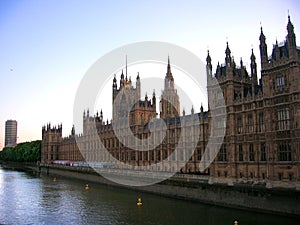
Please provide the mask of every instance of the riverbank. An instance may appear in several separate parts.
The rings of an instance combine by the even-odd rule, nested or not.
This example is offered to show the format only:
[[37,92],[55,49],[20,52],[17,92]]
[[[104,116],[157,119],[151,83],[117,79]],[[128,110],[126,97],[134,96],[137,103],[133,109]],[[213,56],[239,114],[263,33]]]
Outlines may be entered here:
[[160,183],[149,186],[138,187],[126,186],[114,183],[104,178],[98,174],[92,169],[87,167],[73,167],[53,165],[36,167],[38,166],[28,164],[18,164],[10,166],[17,168],[31,170],[32,170],[42,174],[47,174],[50,176],[60,176],[72,179],[76,179],[83,180],[90,183],[94,182],[119,188],[123,188],[175,198],[215,205],[226,207],[278,214],[288,215],[300,217],[300,192],[295,190],[273,189],[268,189],[263,186],[242,184],[231,186],[216,184],[209,184],[207,177],[203,176],[201,177],[193,175],[180,174]]

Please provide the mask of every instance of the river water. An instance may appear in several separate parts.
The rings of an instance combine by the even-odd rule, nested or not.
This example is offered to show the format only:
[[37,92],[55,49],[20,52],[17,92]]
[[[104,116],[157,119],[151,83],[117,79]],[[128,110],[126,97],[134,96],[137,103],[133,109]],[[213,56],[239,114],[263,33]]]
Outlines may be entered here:
[[[239,225],[285,225],[300,224],[299,219],[273,215],[237,210],[174,199],[122,189],[109,187],[98,184],[90,183],[87,191],[85,181],[73,180],[60,177],[56,178],[49,176],[36,174],[32,172],[27,172],[5,169],[0,167],[0,224],[113,224],[139,224],[137,225],[150,224],[156,225],[163,224],[186,224],[191,225],[195,224],[204,225],[232,225],[235,220],[239,220]],[[136,203],[138,196],[142,198],[143,205],[139,208]]]

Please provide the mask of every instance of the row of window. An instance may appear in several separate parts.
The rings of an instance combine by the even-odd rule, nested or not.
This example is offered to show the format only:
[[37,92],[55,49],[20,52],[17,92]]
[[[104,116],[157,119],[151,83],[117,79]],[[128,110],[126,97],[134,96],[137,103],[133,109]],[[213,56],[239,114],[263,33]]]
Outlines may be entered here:
[[[288,173],[287,176],[284,177],[284,176],[283,172],[279,172],[278,174],[277,172],[277,176],[278,180],[283,180],[281,179],[288,178],[291,182],[294,178],[294,174],[291,172]],[[226,177],[228,176],[228,172],[226,171],[224,171],[222,175],[221,171],[217,171],[217,175],[218,177],[222,176]],[[255,177],[255,173],[254,172],[250,172],[248,175],[248,179],[249,178],[253,179]],[[267,173],[263,172],[261,173],[259,178],[264,179],[262,180],[266,179],[266,174]],[[245,176],[240,170],[239,177],[240,178],[246,177]]]
[[[237,160],[241,162],[249,160],[250,161],[257,161],[255,160],[263,161],[267,161],[267,156],[265,143],[261,143],[259,152],[255,151],[253,143],[250,143],[248,149],[248,153],[250,154],[246,155],[245,145],[241,144],[238,145],[238,151]],[[278,161],[292,161],[292,149],[290,141],[281,141],[277,143],[277,157]],[[217,158],[218,161],[224,162],[228,161],[228,152],[225,144],[223,144],[220,149]],[[148,157],[148,152],[143,152],[139,151],[139,159],[142,160],[142,158],[147,161],[150,158],[150,160],[154,160],[154,151],[149,151],[150,157]],[[157,153],[157,160],[164,159],[168,157],[168,151],[165,149]],[[196,153],[194,155],[194,160],[200,161],[202,156],[201,149],[197,149]],[[178,160],[185,160],[184,157],[185,153],[182,148],[182,151],[178,151]],[[132,155],[130,160],[135,160],[135,151],[130,151]],[[172,160],[177,160],[175,154],[172,154]],[[51,150],[54,150],[53,146],[51,146]],[[248,158],[245,157],[248,156]]]
[[[279,161],[291,161],[292,159],[292,153],[291,142],[289,141],[282,141],[277,143],[278,151],[277,150],[278,154],[277,157]],[[253,143],[249,144],[249,161],[254,161],[256,160],[255,156],[257,155],[255,154],[259,154],[259,161],[266,161],[267,159],[266,148],[265,143],[261,143],[260,148],[260,152],[256,153],[254,149],[254,145],[252,144]],[[226,144],[223,144],[220,149],[219,153],[218,154],[218,161],[227,161],[227,155]],[[246,157],[245,156],[245,152],[242,144],[238,144],[238,161],[247,161]]]
[[[265,128],[264,121],[264,116],[263,112],[260,112],[258,118],[258,132],[264,132]],[[247,124],[246,130],[248,133],[252,133],[254,131],[253,124],[253,118],[252,114],[249,114],[247,118]],[[241,134],[243,131],[243,124],[242,117],[238,117],[237,122],[237,128],[238,134]]]
[[[290,115],[289,108],[285,108],[277,110],[277,119],[276,130],[289,130],[290,128]],[[247,115],[246,132],[251,133],[254,131],[253,124],[253,118],[252,114]],[[264,120],[264,116],[263,112],[260,112],[258,118],[258,132],[264,132],[265,128]],[[237,130],[240,135],[243,131],[243,123],[241,115],[237,120]]]

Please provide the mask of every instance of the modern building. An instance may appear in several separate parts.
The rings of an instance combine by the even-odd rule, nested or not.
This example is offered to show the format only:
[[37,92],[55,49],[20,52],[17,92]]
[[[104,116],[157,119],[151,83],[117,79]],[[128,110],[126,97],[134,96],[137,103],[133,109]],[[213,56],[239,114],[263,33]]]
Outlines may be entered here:
[[[258,74],[255,54],[252,49],[250,56],[250,74],[246,69],[241,59],[238,66],[233,58],[228,42],[225,51],[225,64],[218,64],[214,74],[211,56],[207,54],[207,87],[209,102],[208,111],[204,111],[202,106],[197,114],[192,107],[191,113],[187,115],[184,110],[180,116],[179,98],[175,88],[169,59],[160,105],[160,120],[156,111],[156,97],[154,92],[150,100],[146,94],[144,101],[140,97],[140,75],[136,79],[136,87],[132,86],[132,81],[121,73],[119,89],[115,76],[112,83],[113,107],[113,117],[111,122],[103,121],[103,111],[92,116],[84,112],[83,117],[83,134],[76,134],[73,128],[70,137],[62,138],[62,126],[53,127],[49,124],[42,128],[42,162],[51,164],[54,160],[91,161],[109,161],[116,159],[128,165],[150,167],[164,160],[157,170],[173,172],[178,170],[182,173],[188,173],[199,174],[208,176],[211,183],[224,183],[230,185],[237,183],[254,183],[264,184],[270,187],[279,186],[300,187],[300,48],[296,46],[296,40],[293,24],[288,16],[286,40],[282,43],[273,45],[273,50],[269,56],[267,49],[266,38],[261,27],[260,33],[261,79],[258,80]],[[225,137],[221,139],[217,155],[212,154],[213,149],[208,149],[211,134],[216,134],[225,128]],[[226,116],[218,117],[214,126],[212,118],[217,112],[226,111]],[[126,121],[129,121],[131,131],[136,139],[131,137],[125,127]],[[200,163],[204,163],[209,160],[209,166],[203,170],[199,169]],[[218,108],[218,101],[225,100],[225,108]],[[133,105],[128,113],[124,113],[127,105]],[[157,147],[155,143],[160,137],[162,141]],[[166,125],[166,130],[161,126],[162,120]],[[104,154],[104,148],[108,150],[110,155]],[[103,146],[96,142],[100,137]],[[198,134],[193,133],[195,129],[200,129]],[[151,135],[150,130],[155,130],[155,135]],[[136,150],[143,146],[143,151]],[[193,119],[197,117],[197,124]],[[143,145],[147,139],[147,146]],[[192,153],[188,150],[193,148]]]
[[7,120],[5,124],[5,147],[12,147],[17,145],[17,121],[15,120]]

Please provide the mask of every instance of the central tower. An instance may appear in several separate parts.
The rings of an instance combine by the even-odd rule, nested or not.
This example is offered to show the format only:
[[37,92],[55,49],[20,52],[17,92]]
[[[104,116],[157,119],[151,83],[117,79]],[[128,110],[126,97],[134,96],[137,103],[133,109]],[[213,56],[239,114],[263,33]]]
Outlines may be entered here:
[[180,112],[179,95],[178,97],[177,91],[174,87],[174,79],[171,70],[169,56],[168,58],[167,73],[166,73],[164,85],[164,89],[162,92],[160,104],[160,118],[171,118],[178,117]]

